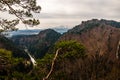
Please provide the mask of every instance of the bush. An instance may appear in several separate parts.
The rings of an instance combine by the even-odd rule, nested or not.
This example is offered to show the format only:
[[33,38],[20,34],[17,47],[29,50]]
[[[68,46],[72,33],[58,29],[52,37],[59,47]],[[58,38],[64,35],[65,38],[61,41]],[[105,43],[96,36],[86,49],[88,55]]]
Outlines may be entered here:
[[12,52],[4,49],[0,49],[0,56],[6,58],[7,59],[11,59],[12,55]]

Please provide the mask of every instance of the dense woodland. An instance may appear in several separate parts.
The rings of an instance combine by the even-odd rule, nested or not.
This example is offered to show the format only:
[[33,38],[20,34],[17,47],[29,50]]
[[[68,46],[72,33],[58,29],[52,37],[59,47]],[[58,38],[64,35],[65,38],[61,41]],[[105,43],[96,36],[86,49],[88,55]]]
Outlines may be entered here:
[[55,53],[56,49],[61,48],[61,50],[60,50],[56,60],[55,61],[54,67],[53,71],[49,77],[48,80],[119,80],[120,78],[120,61],[119,59],[115,59],[113,60],[108,57],[109,56],[107,53],[101,56],[98,54],[94,55],[96,56],[91,56],[87,55],[85,47],[79,43],[78,43],[74,41],[65,41],[57,43],[56,44],[54,47],[53,53],[48,53],[41,59],[37,59],[37,66],[33,66],[29,59],[23,58],[12,57],[12,52],[4,49],[0,49],[0,79],[3,80],[41,80],[47,75],[50,70],[52,61],[55,55]]

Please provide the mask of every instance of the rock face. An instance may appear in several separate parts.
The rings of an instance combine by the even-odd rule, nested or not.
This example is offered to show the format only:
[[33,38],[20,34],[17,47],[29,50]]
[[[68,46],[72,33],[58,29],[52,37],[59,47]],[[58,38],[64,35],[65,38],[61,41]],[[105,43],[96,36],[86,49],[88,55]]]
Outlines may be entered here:
[[[77,41],[81,43],[86,47],[87,51],[88,54],[92,55],[97,54],[101,55],[106,54],[111,54],[108,56],[112,57],[116,57],[116,53],[117,49],[120,39],[120,23],[118,22],[106,20],[101,19],[103,20],[92,19],[94,20],[91,20],[83,22],[79,25],[78,25],[72,29],[70,30],[62,36],[60,37],[59,41],[66,40],[73,40]],[[120,53],[119,51],[118,53]]]
[[39,58],[43,57],[50,47],[52,47],[52,46],[58,39],[61,35],[62,34],[58,33],[55,31],[51,29],[47,29],[47,30],[42,31],[37,35],[22,36],[16,36],[12,37],[13,42],[17,45],[21,46],[23,49],[23,47],[27,47],[30,52],[37,58]]

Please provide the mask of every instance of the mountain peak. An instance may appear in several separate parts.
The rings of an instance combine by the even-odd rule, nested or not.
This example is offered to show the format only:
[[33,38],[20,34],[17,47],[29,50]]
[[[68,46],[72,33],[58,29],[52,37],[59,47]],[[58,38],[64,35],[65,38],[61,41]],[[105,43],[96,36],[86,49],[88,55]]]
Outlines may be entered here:
[[39,34],[44,33],[56,32],[57,33],[55,30],[51,29],[46,29],[42,31],[41,30]]
[[119,22],[112,20],[100,19],[101,20],[97,19],[90,19],[92,20],[82,21],[82,24],[80,25],[93,24],[102,24],[109,25],[113,27],[120,28],[120,22]]
[[21,46],[19,47],[26,46],[31,53],[37,58],[40,58],[44,56],[45,54],[49,49],[58,39],[58,38],[62,35],[54,30],[50,29],[45,29],[47,30],[40,31],[39,34],[35,35],[23,36],[16,36],[12,37],[13,42],[15,42],[15,44]]
[[83,44],[87,49],[88,53],[92,54],[99,53],[101,55],[108,53],[113,59],[113,55],[115,58],[116,52],[116,48],[117,50],[118,43],[120,40],[120,22],[118,22],[110,20],[106,20],[102,19],[101,20],[95,19],[91,19],[93,20],[84,21],[79,25],[75,26],[74,28],[70,30],[66,33],[59,39],[60,41],[65,40],[74,40],[79,42]]
[[96,19],[92,19],[90,20],[84,21],[83,20],[81,24],[74,27],[74,28],[69,30],[68,32],[71,33],[76,33],[84,31],[91,29],[95,27],[108,26],[115,27],[116,28],[120,28],[120,22],[115,21],[111,20],[107,20],[103,19],[100,20]]

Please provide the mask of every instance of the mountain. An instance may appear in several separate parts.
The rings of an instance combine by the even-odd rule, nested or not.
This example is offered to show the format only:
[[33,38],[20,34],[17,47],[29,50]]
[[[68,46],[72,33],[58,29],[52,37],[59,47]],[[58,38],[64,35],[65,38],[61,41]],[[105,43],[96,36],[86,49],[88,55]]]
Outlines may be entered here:
[[57,32],[62,34],[68,31],[69,29],[69,28],[62,26],[57,27],[51,28]]
[[37,34],[42,30],[38,29],[29,30],[25,29],[27,30],[23,30],[11,31],[3,32],[2,34],[9,38],[10,37],[20,35],[33,35]]
[[30,52],[37,58],[39,58],[43,57],[50,47],[54,46],[53,45],[58,39],[61,35],[61,34],[51,29],[45,29],[47,30],[40,31],[40,33],[36,35],[24,35],[14,36],[11,38],[15,44],[20,46],[22,48],[27,47]]
[[[50,80],[58,80],[56,79],[65,80],[119,80],[120,78],[120,58],[119,60],[120,52],[120,23],[115,21],[109,20],[103,20],[91,19],[93,20],[84,21],[79,25],[75,26],[74,28],[63,34],[61,34],[51,29],[47,29],[39,32],[39,34],[29,35],[16,35],[9,38],[9,39],[13,40],[11,41],[6,38],[2,36],[0,38],[0,46],[1,48],[5,48],[11,50],[15,50],[12,52],[18,51],[18,45],[20,50],[21,49],[28,48],[28,49],[32,55],[30,56],[34,56],[37,63],[38,64],[34,67],[32,66],[29,61],[24,59],[18,58],[12,58],[8,55],[10,55],[9,51],[3,50],[0,49],[0,79],[3,80],[7,80],[5,79],[11,80],[15,79],[16,80],[41,80],[46,79],[47,74],[50,74],[48,78]],[[56,50],[56,54],[54,54],[55,52]],[[16,45],[13,44],[15,43]],[[48,54],[51,53],[53,54]],[[1,57],[2,54],[2,59]]]
[[108,53],[110,57],[115,57],[113,58],[117,57],[118,54],[116,53],[119,53],[120,56],[120,52],[117,52],[118,51],[117,48],[119,44],[120,40],[120,22],[118,22],[110,20],[106,20],[102,19],[101,20],[95,19],[91,19],[93,20],[84,21],[79,25],[76,26],[72,29],[71,29],[60,37],[59,41],[69,40],[73,40],[77,41],[81,43],[86,47],[87,51],[88,54],[92,55],[97,54],[102,55],[107,53],[107,55]]
[[[10,31],[4,32],[2,34],[9,38],[10,37],[15,36],[19,35],[17,36],[22,35],[34,35],[39,34],[40,30],[41,31],[45,29],[27,29],[25,30]],[[59,33],[63,34],[64,33],[68,31],[68,28],[61,26],[57,27],[51,28],[52,29]]]
[[[28,47],[28,48],[31,52],[32,53],[37,57],[38,56],[44,56],[44,55],[47,51],[57,40],[59,41],[68,40],[75,40],[81,43],[87,48],[87,52],[91,55],[93,55],[97,53],[101,55],[108,53],[110,54],[109,56],[113,57],[117,57],[117,50],[118,44],[120,40],[120,22],[117,22],[112,20],[108,20],[100,19],[102,20],[95,19],[91,19],[93,20],[84,21],[79,25],[76,26],[72,29],[68,30],[68,32],[62,34],[61,38],[59,33],[54,31],[54,30],[58,31],[62,32],[60,31],[64,30],[62,31],[66,30],[67,32],[67,29],[61,29],[55,28],[53,29],[55,30],[49,29],[41,31],[40,32],[39,34],[29,35],[17,35],[12,37],[13,42],[15,42],[15,44],[23,47],[24,46]],[[59,40],[58,39],[59,37]]]
[[0,49],[5,49],[10,51],[14,54],[11,54],[15,57],[24,57],[22,58],[28,57],[26,53],[12,42],[12,41],[7,38],[3,36],[0,36]]

